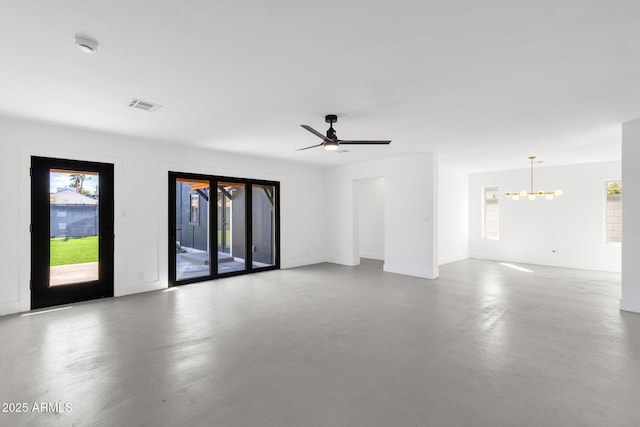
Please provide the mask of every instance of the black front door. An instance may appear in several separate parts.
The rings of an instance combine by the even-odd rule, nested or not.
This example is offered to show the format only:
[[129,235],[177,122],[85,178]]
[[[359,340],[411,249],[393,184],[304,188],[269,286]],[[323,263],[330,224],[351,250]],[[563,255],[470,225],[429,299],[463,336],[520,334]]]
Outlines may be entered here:
[[114,220],[113,201],[113,164],[38,157],[31,158],[31,309],[113,296],[113,249],[114,241],[113,224]]

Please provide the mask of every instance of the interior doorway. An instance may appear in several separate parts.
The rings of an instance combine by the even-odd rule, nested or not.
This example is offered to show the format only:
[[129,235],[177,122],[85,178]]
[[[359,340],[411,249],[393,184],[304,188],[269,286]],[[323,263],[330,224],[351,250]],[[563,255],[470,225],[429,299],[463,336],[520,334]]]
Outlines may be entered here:
[[114,265],[113,256],[114,241],[113,184],[113,164],[39,157],[32,157],[31,164],[31,309],[113,296],[114,289],[113,276]]
[[385,228],[384,219],[385,189],[385,181],[383,177],[378,177],[374,178],[360,179],[354,182],[355,192],[356,198],[357,222],[354,226],[357,238],[355,243],[357,247],[357,256],[361,258],[384,261]]

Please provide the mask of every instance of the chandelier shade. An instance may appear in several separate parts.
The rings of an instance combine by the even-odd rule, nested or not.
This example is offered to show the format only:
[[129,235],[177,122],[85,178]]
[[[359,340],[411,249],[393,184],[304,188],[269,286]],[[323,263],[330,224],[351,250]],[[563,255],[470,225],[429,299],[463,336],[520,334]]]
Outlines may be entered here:
[[504,195],[515,200],[526,197],[530,200],[534,200],[537,198],[544,198],[551,201],[555,197],[561,196],[564,192],[562,190],[558,189],[554,191],[545,191],[541,190],[537,191],[534,191],[533,182],[533,165],[535,156],[529,156],[530,164],[530,187],[529,191],[523,190],[516,192],[507,191]]

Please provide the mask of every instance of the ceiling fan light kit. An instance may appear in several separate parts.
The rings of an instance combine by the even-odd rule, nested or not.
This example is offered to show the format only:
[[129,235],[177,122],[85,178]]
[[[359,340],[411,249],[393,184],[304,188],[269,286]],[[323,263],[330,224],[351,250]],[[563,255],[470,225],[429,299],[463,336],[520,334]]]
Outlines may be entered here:
[[533,163],[536,156],[529,156],[530,164],[530,191],[523,190],[519,192],[506,192],[505,196],[512,198],[514,200],[519,200],[522,196],[522,198],[526,197],[530,200],[534,200],[538,197],[543,197],[548,200],[551,200],[555,197],[561,196],[563,193],[563,191],[559,189],[554,191],[544,191],[540,190],[536,192],[533,189]]
[[331,151],[336,151],[339,149],[339,145],[337,141],[327,141],[323,144],[323,148],[326,150]]
[[344,152],[347,150],[340,150],[340,145],[387,145],[391,143],[391,140],[339,140],[332,125],[337,121],[337,115],[331,114],[325,116],[325,121],[331,125],[324,135],[308,125],[300,125],[306,130],[323,139],[322,143],[296,150],[297,151],[301,151],[322,146],[325,150],[337,152]]

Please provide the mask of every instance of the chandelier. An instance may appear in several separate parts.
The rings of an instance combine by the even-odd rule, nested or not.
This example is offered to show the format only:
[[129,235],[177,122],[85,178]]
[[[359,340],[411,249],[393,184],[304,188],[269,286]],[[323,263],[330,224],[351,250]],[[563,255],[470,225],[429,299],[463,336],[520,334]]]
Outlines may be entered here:
[[562,190],[548,191],[534,191],[533,186],[533,163],[536,156],[528,156],[531,164],[530,181],[530,191],[523,190],[519,192],[506,192],[505,196],[512,198],[513,200],[517,200],[521,197],[527,196],[529,200],[534,200],[538,197],[543,197],[548,200],[552,200],[556,196],[560,196],[563,194]]

